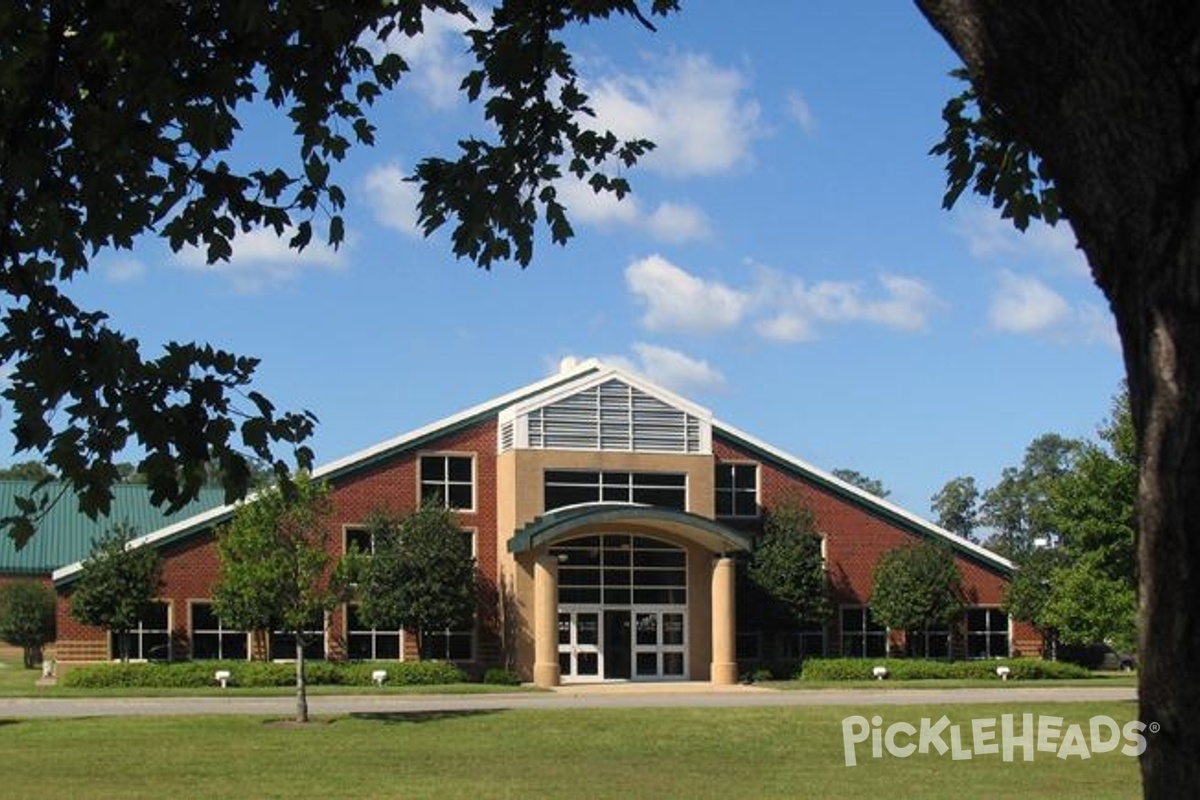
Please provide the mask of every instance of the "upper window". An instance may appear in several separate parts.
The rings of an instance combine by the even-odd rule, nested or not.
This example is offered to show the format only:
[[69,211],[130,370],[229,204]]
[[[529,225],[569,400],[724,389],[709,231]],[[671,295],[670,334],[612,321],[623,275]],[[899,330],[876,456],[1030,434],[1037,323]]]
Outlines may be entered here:
[[472,510],[474,506],[474,467],[473,458],[468,455],[423,455],[420,459],[420,485],[422,502],[433,502],[454,510]]
[[715,472],[715,514],[720,517],[755,517],[759,515],[758,492],[758,468],[756,464],[717,464]]
[[348,553],[354,550],[366,555],[371,555],[374,551],[374,544],[373,537],[369,529],[361,527],[346,527],[344,530],[344,552]]
[[546,511],[566,506],[592,502],[610,502],[633,503],[685,510],[687,505],[686,475],[679,473],[606,472],[568,470],[548,470],[544,477],[544,506]]

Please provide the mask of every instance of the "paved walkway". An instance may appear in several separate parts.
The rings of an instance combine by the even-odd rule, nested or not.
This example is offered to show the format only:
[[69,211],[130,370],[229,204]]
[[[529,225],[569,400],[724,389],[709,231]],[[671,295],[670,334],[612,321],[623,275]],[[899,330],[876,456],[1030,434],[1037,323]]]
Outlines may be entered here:
[[[1135,687],[1045,686],[1007,686],[977,689],[830,689],[785,691],[751,686],[717,687],[702,683],[565,686],[549,692],[533,692],[450,695],[310,695],[310,713],[315,715],[445,713],[531,708],[536,709],[686,707],[741,707],[853,705],[857,706],[980,703],[1027,703],[1137,700]],[[100,698],[0,698],[0,719],[104,716],[233,714],[289,717],[295,710],[295,696],[255,697],[232,695],[222,697]]]

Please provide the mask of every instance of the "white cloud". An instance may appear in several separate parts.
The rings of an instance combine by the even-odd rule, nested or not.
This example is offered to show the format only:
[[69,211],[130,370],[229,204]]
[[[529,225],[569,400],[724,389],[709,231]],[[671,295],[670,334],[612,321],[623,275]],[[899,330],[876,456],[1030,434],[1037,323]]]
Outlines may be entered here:
[[415,183],[405,181],[406,175],[395,162],[373,167],[362,180],[362,190],[374,218],[381,224],[415,238],[421,238],[423,234],[418,224],[418,211],[419,191]]
[[774,270],[765,270],[760,277],[759,295],[762,305],[771,311],[771,316],[759,322],[755,328],[765,338],[781,341],[808,341],[816,338],[819,323],[843,324],[868,323],[910,332],[927,329],[930,314],[941,304],[933,291],[921,281],[903,276],[886,274],[879,277],[882,295],[870,298],[862,285],[856,282],[834,281],[819,281],[811,284],[800,278],[787,279]]
[[1086,259],[1077,246],[1073,230],[1065,220],[1053,227],[1033,220],[1025,232],[1018,231],[1010,221],[1001,217],[998,211],[979,205],[966,206],[956,214],[956,231],[967,243],[968,251],[974,258],[987,261],[1029,261],[1056,271],[1081,276],[1090,275]]
[[560,182],[557,187],[559,200],[567,207],[568,215],[572,221],[601,227],[624,226],[644,231],[657,240],[677,244],[706,239],[711,236],[711,227],[708,218],[701,209],[691,205],[668,202],[661,203],[650,213],[646,214],[637,199],[630,194],[619,200],[610,192],[597,193],[584,182],[572,179]]
[[639,342],[632,345],[633,357],[617,356],[604,356],[601,360],[642,376],[652,382],[682,394],[698,391],[709,391],[722,388],[726,383],[722,373],[706,361],[692,358],[678,351],[663,347]]
[[1070,317],[1070,307],[1064,298],[1035,277],[1020,276],[1006,270],[999,274],[997,291],[991,301],[988,316],[991,326],[998,331],[1022,334],[1044,332],[1061,325]]
[[793,91],[787,97],[787,110],[790,117],[794,120],[804,133],[811,135],[817,131],[817,120],[811,108],[806,100],[799,92]]
[[600,226],[617,224],[638,225],[641,218],[640,208],[637,199],[630,194],[619,200],[612,192],[596,192],[586,182],[572,178],[559,182],[556,187],[558,199],[567,207],[569,216],[572,220]]
[[748,80],[739,70],[716,66],[704,55],[686,54],[656,60],[657,72],[651,75],[619,75],[603,79],[585,87],[590,96],[598,128],[611,130],[621,138],[649,138],[658,147],[641,161],[644,166],[672,176],[711,175],[729,172],[749,160],[751,141],[763,135],[759,103],[744,96]]
[[[379,55],[385,52],[396,53],[404,59],[410,69],[401,76],[400,87],[412,87],[433,107],[440,110],[451,108],[461,101],[460,82],[472,66],[466,54],[468,43],[462,34],[474,25],[464,17],[452,15],[440,10],[423,15],[424,32],[410,38],[400,33],[394,33],[382,46],[373,40],[367,46]],[[488,14],[472,6],[472,11],[478,19],[484,20]]]
[[147,270],[145,263],[129,257],[119,257],[107,263],[104,269],[104,278],[111,283],[126,283],[140,278]]
[[199,247],[186,247],[175,256],[175,260],[187,269],[221,276],[231,281],[237,291],[243,293],[254,293],[292,281],[304,270],[340,271],[348,265],[344,255],[320,240],[317,233],[302,252],[288,247],[288,242],[294,234],[294,229],[286,229],[281,237],[270,229],[256,229],[249,232],[237,234],[230,243],[234,252],[228,262],[206,263],[205,251]]
[[1121,348],[1112,313],[1097,305],[1085,302],[1074,306],[1063,297],[1037,278],[1018,275],[1009,271],[1001,271],[997,279],[997,288],[991,300],[988,317],[990,326],[999,332],[1023,335],[1035,335],[1064,344],[1077,343],[1102,345],[1116,351]]
[[739,324],[751,301],[749,294],[732,289],[719,282],[697,278],[658,255],[653,255],[634,262],[627,267],[625,274],[627,286],[646,307],[641,321],[648,330],[707,334],[729,329]]
[[706,239],[711,236],[711,229],[707,216],[695,206],[663,202],[645,219],[645,226],[656,239],[674,243],[682,243]]

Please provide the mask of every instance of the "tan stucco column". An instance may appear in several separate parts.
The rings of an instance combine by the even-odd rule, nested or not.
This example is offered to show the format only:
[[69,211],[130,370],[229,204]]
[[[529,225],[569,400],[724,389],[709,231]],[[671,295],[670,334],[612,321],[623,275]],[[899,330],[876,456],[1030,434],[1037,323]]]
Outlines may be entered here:
[[733,559],[726,557],[720,557],[714,563],[712,578],[712,652],[710,679],[711,684],[730,685],[737,683],[737,667],[735,653],[735,572]]
[[534,567],[534,618],[533,622],[535,659],[533,674],[534,684],[539,687],[554,687],[560,684],[560,669],[558,657],[558,621],[557,617],[558,583],[558,561],[556,557],[548,555],[537,558]]

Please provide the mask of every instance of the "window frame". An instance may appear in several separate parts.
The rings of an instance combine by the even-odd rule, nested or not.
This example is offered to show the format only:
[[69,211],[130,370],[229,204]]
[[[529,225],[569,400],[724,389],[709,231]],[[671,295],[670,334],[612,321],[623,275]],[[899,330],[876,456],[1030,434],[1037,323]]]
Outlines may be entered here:
[[[686,512],[690,506],[690,480],[687,472],[671,471],[569,468],[547,468],[542,471],[542,505],[545,512],[587,503],[606,502],[667,508]],[[550,489],[567,487],[586,491],[594,489],[594,497],[572,503],[551,504],[549,496]],[[679,493],[680,505],[657,505],[643,502],[645,492],[662,492]],[[576,481],[565,480],[562,476],[573,474],[581,477]],[[589,476],[595,476],[595,482],[588,480]],[[641,492],[643,500],[637,499]],[[660,483],[654,479],[664,479]]]
[[[463,513],[475,513],[478,506],[477,489],[478,479],[476,454],[472,452],[450,451],[429,451],[418,454],[416,468],[417,496],[420,503],[423,504],[434,498],[426,496],[426,486],[436,486],[440,487],[441,505],[451,511]],[[460,507],[452,505],[450,501],[450,490],[452,486],[469,486],[472,501],[469,506]],[[451,481],[450,460],[467,460],[470,467],[470,478],[468,483],[459,480]],[[424,466],[427,459],[441,459],[443,463],[443,476],[439,481],[427,480],[424,476],[425,471]]]
[[[351,628],[351,607],[359,608],[360,604],[349,602],[343,605],[343,619],[346,642],[346,659],[351,660],[405,661],[406,632],[402,627],[395,630],[373,628]],[[397,636],[398,648],[398,655],[394,658],[378,656],[378,639],[382,636]],[[352,649],[351,645],[352,637],[369,637],[370,643],[371,656],[366,659],[356,659],[352,654]]]
[[[1011,616],[998,606],[975,605],[964,608],[965,648],[966,659],[980,660],[1011,657]],[[985,612],[985,627],[981,629],[971,627],[971,612]],[[982,654],[972,653],[972,640],[977,637],[982,637],[986,646]],[[992,627],[993,614],[1004,615],[1004,626],[1002,630]],[[994,652],[993,641],[1002,637],[1004,645],[1002,652]]]
[[[249,660],[251,656],[251,649],[250,632],[242,629],[225,628],[215,610],[212,599],[197,598],[188,600],[188,630],[190,649],[190,657],[195,660]],[[218,654],[216,658],[200,657],[196,656],[196,638],[198,634],[216,637]],[[197,606],[208,606],[213,616],[217,621],[217,628],[197,628],[195,622],[195,615],[194,611]],[[241,635],[245,655],[240,657],[225,655],[225,643],[226,637],[235,637]]]
[[[156,598],[148,601],[147,606],[164,606],[166,611],[165,629],[153,628],[146,628],[140,612],[137,627],[128,629],[130,646],[129,663],[142,663],[159,660],[172,661],[174,656],[172,639],[173,621],[173,603],[170,599]],[[161,635],[165,638],[166,655],[164,659],[151,658],[145,654],[145,637]],[[118,631],[108,628],[108,641],[110,660],[121,661]],[[149,649],[155,649],[153,643]]]
[[[723,519],[758,519],[761,515],[761,463],[750,461],[722,461],[714,464],[714,516]],[[738,486],[738,472],[748,468],[753,471],[754,485],[752,490]],[[752,493],[754,510],[752,514],[738,513],[738,497]],[[722,513],[720,499],[725,494],[729,499],[729,513]],[[729,485],[723,485],[721,479],[722,471],[729,469]]]
[[[872,616],[869,605],[863,604],[844,604],[839,607],[839,626],[841,650],[843,657],[860,658],[887,658],[890,630],[886,626],[882,626]],[[849,611],[862,611],[862,623],[856,628],[847,628],[845,614]],[[882,642],[882,654],[871,653],[868,643],[876,639]],[[859,649],[853,649],[846,646],[851,638],[860,639],[863,646]],[[870,622],[875,622],[876,627],[871,627]]]

